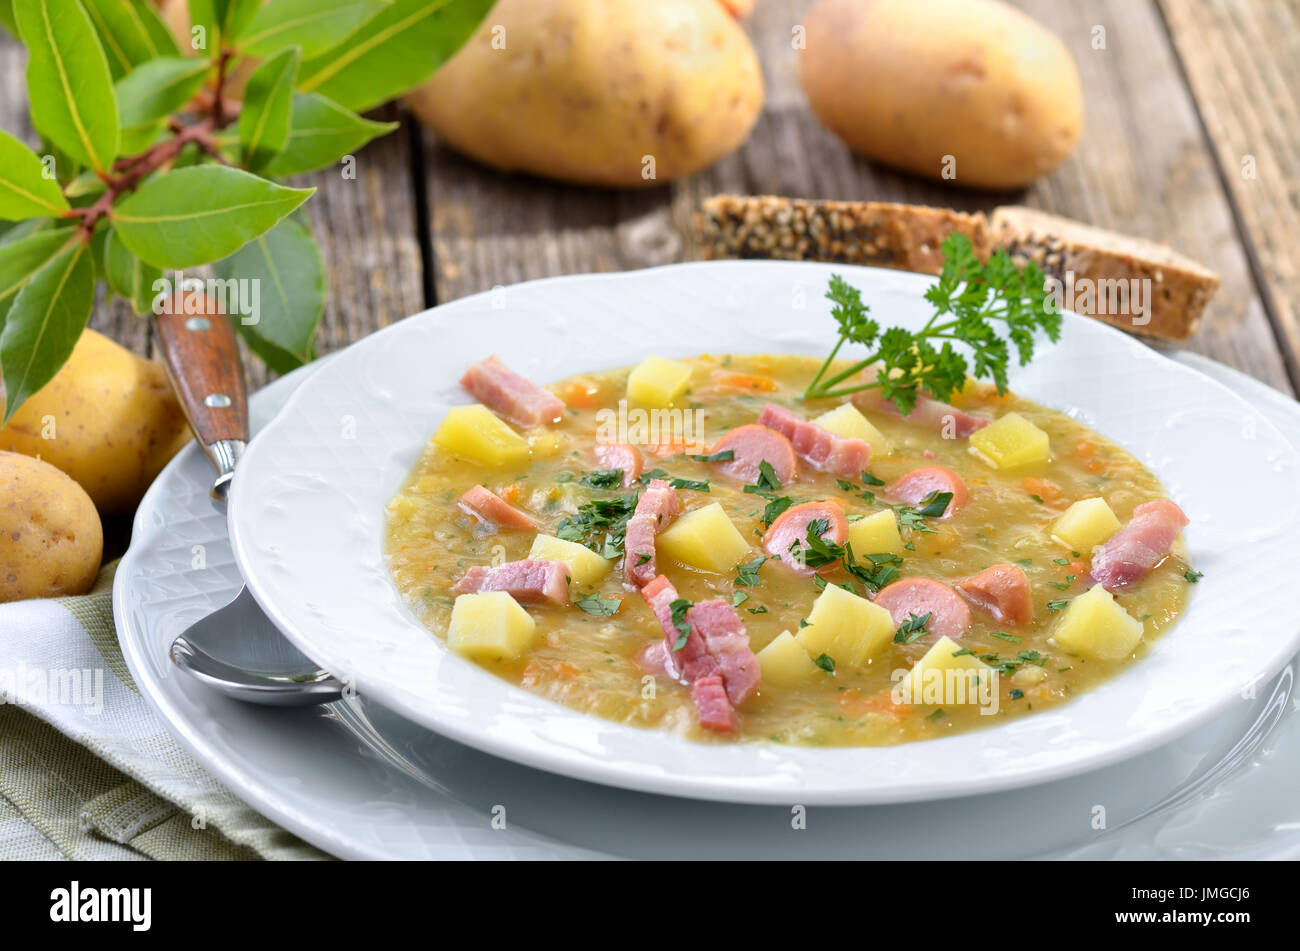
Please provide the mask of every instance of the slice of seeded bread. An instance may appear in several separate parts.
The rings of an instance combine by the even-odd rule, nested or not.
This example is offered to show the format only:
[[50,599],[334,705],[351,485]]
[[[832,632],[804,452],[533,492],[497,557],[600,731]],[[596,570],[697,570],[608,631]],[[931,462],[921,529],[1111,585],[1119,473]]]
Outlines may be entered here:
[[987,222],[982,214],[971,215],[950,209],[883,202],[823,201],[766,196],[755,197],[720,195],[705,199],[695,219],[696,235],[705,258],[759,258],[835,262],[878,266],[937,274],[943,262],[939,244],[955,229],[967,235],[981,254],[985,253]]
[[[1018,205],[995,208],[989,223],[992,247],[1006,249],[1020,265],[1031,259],[1065,288],[1065,306],[1128,330],[1169,340],[1184,340],[1194,334],[1206,304],[1220,284],[1220,276],[1167,246],[1086,225],[1066,218]],[[1142,304],[1115,311],[1114,303],[1130,290],[1141,296],[1130,299]],[[1094,305],[1089,308],[1087,294],[1091,293]]]
[[943,264],[939,244],[955,229],[969,236],[981,258],[1000,248],[1006,250],[1021,264],[1032,259],[1063,289],[1063,305],[1135,333],[1171,340],[1184,340],[1194,332],[1205,306],[1219,284],[1219,276],[1168,247],[1100,229],[1018,205],[996,208],[990,217],[942,208],[882,202],[856,202],[720,195],[705,200],[694,218],[699,255],[706,258],[765,258],[836,262],[880,266],[936,274]]

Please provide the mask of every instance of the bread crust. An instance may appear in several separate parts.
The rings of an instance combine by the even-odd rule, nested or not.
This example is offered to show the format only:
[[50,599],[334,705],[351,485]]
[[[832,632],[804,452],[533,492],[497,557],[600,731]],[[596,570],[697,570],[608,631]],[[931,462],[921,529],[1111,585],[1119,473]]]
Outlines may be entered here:
[[956,230],[968,236],[982,260],[999,248],[1008,251],[1020,266],[1032,259],[1063,288],[1067,308],[1085,299],[1068,293],[1088,285],[1105,288],[1116,282],[1141,282],[1144,313],[1112,312],[1096,307],[1087,314],[1132,333],[1174,341],[1186,340],[1197,328],[1205,307],[1220,283],[1217,274],[1166,246],[1130,237],[1022,206],[1001,206],[989,216],[946,208],[887,202],[831,201],[765,196],[716,195],[705,200],[693,218],[697,255],[707,259],[745,258],[819,261],[885,267],[938,275],[942,265],[941,241]]

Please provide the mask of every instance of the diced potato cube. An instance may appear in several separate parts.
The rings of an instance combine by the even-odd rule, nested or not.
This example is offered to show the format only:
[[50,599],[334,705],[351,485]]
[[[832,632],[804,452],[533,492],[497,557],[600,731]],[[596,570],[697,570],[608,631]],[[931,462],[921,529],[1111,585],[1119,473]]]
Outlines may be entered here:
[[895,689],[904,703],[938,706],[954,706],[959,704],[980,702],[982,683],[985,690],[989,689],[993,676],[992,669],[971,653],[964,653],[959,644],[944,635],[916,663]]
[[1057,542],[1072,550],[1085,554],[1090,553],[1094,547],[1103,543],[1122,526],[1104,498],[1098,497],[1074,502],[1051,526],[1050,535]]
[[645,407],[667,407],[685,391],[691,375],[691,368],[689,364],[656,356],[651,356],[644,359],[628,376],[627,393],[629,401]]
[[534,636],[535,621],[508,593],[499,591],[459,595],[455,600],[448,631],[448,643],[451,649],[467,657],[484,660],[506,660],[518,658],[530,647]]
[[756,655],[760,665],[763,684],[787,687],[806,682],[818,674],[826,674],[816,664],[801,644],[789,631],[784,631]]
[[817,598],[807,619],[808,624],[800,630],[797,639],[811,658],[826,653],[840,666],[861,667],[870,659],[881,652],[892,640],[895,629],[890,613],[881,607],[836,585],[828,585]]
[[710,572],[721,573],[730,571],[749,554],[750,546],[734,525],[719,503],[715,502],[682,515],[656,538],[656,553],[678,563]]
[[883,455],[893,450],[889,440],[851,403],[846,403],[812,420],[813,423],[830,432],[841,437],[861,439],[870,445],[873,455]]
[[581,544],[561,539],[548,534],[540,533],[535,537],[527,558],[537,560],[561,561],[568,566],[570,579],[579,585],[586,586],[594,586],[608,573],[613,563]]
[[862,560],[866,555],[887,553],[901,554],[903,550],[903,541],[899,533],[896,512],[892,509],[884,509],[849,524],[848,539],[856,558]]
[[1035,663],[1018,668],[1011,678],[1011,683],[1017,687],[1031,687],[1042,683],[1046,678],[1046,671]]
[[1005,469],[1046,461],[1050,458],[1050,441],[1047,434],[1018,413],[1008,412],[988,426],[978,430],[969,437],[971,451],[994,468]]
[[1127,612],[1103,586],[1097,585],[1071,600],[1053,626],[1049,635],[1052,641],[1064,650],[1102,660],[1113,661],[1123,659],[1131,654],[1143,636],[1144,625],[1130,616]]
[[529,452],[529,442],[481,404],[451,407],[432,438],[434,443],[459,457],[479,464],[498,467],[517,464],[527,459]]

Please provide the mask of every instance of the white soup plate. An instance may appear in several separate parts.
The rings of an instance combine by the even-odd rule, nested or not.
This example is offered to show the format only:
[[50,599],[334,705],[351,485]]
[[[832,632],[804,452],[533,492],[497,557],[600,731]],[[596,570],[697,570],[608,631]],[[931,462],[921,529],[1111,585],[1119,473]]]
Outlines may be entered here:
[[881,748],[815,748],[768,743],[702,744],[581,714],[513,686],[448,650],[404,605],[388,573],[384,557],[385,505],[399,489],[449,406],[470,401],[457,382],[467,364],[493,353],[537,383],[634,364],[650,353],[679,358],[704,352],[825,354],[836,338],[823,293],[832,272],[856,285],[880,322],[919,328],[932,313],[922,295],[932,278],[878,269],[783,262],[718,262],[530,282],[449,303],[380,331],[340,353],[306,380],[242,458],[229,503],[234,555],[252,593],[281,630],[307,655],[379,703],[440,734],[516,762],[590,781],[652,792],[734,802],[851,805],[947,798],[1039,783],[1103,766],[1154,748],[1203,723],[1280,669],[1300,645],[1294,553],[1300,533],[1300,457],[1269,420],[1227,388],[1096,321],[1066,313],[1060,343],[1041,342],[1031,366],[1013,371],[1011,385],[1019,394],[1070,414],[1134,452],[1159,478],[1192,521],[1186,533],[1194,566],[1203,573],[1182,619],[1140,662],[1068,704],[995,727],[941,739]]

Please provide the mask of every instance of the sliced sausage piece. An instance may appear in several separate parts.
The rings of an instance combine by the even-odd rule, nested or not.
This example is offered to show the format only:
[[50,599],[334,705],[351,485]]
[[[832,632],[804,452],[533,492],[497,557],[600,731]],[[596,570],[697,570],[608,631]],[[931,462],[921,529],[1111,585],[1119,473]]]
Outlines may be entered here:
[[669,525],[680,509],[675,491],[669,483],[659,478],[651,481],[645,492],[638,501],[632,516],[626,525],[624,547],[624,573],[628,582],[639,589],[657,576],[655,540],[658,533]]
[[492,492],[481,485],[475,485],[462,496],[457,504],[461,509],[482,523],[504,528],[536,530],[539,526],[538,522],[529,515],[511,505]]
[[956,513],[968,500],[968,492],[963,479],[952,469],[941,466],[927,466],[912,470],[885,488],[885,497],[895,502],[917,507],[933,493],[952,493],[952,498],[941,518],[947,519]]
[[1178,505],[1167,499],[1157,499],[1137,506],[1129,523],[1113,535],[1093,553],[1090,577],[1108,590],[1125,587],[1144,576],[1167,556],[1176,537],[1190,521]]
[[469,366],[460,383],[474,398],[500,416],[525,429],[545,425],[551,425],[563,418],[566,406],[559,398],[511,370],[495,355]]
[[738,729],[738,723],[721,676],[715,675],[696,680],[692,685],[692,698],[696,708],[701,727],[718,732],[732,733]]
[[974,432],[990,424],[991,419],[971,414],[919,392],[912,412],[903,415],[892,402],[884,399],[877,388],[856,392],[851,399],[860,409],[887,413],[946,436],[950,435],[956,438],[967,438]]
[[794,481],[797,476],[797,459],[793,444],[781,433],[764,425],[748,424],[736,428],[724,435],[713,448],[711,454],[729,450],[734,453],[732,461],[716,463],[720,471],[730,477],[749,484],[756,483],[760,473],[760,464],[765,461],[770,464],[779,482],[784,485]]
[[643,466],[642,455],[636,447],[626,443],[598,444],[593,450],[598,465],[607,470],[621,470],[623,474],[622,479],[622,486],[626,488],[638,480],[642,472]]
[[479,565],[470,567],[452,589],[456,595],[489,591],[504,591],[519,601],[547,601],[557,604],[567,603],[569,567],[563,562],[558,561],[526,559],[492,567]]
[[880,590],[875,599],[875,603],[889,611],[895,625],[902,625],[910,616],[923,617],[929,613],[930,617],[924,628],[931,634],[955,638],[963,634],[970,626],[970,613],[967,604],[957,592],[942,582],[925,578],[908,578],[893,583]]
[[775,520],[764,535],[762,541],[764,549],[768,554],[779,559],[800,576],[810,576],[816,571],[805,564],[803,554],[807,547],[807,537],[810,524],[819,520],[826,520],[828,527],[818,534],[822,539],[842,545],[848,537],[848,522],[842,507],[832,499],[802,503],[790,507]]
[[998,621],[1017,625],[1029,622],[1033,616],[1033,610],[1030,582],[1022,567],[1012,564],[996,564],[957,584],[957,589],[973,602],[990,613]]
[[790,441],[797,455],[816,469],[847,478],[856,478],[868,465],[871,453],[870,445],[863,440],[841,437],[799,416],[787,408],[769,403],[762,408],[758,423],[782,434]]

